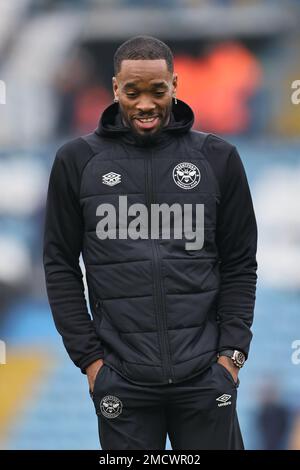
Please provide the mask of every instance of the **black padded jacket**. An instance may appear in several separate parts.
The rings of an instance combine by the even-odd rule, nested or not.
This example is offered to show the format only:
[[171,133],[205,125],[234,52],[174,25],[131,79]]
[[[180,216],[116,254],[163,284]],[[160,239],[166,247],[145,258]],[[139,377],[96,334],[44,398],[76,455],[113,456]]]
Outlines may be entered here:
[[[147,146],[137,141],[131,130],[123,125],[117,102],[108,106],[101,115],[97,129],[90,134],[71,140],[59,148],[54,161],[49,181],[44,240],[44,265],[48,297],[56,327],[73,362],[85,373],[88,365],[100,358],[129,380],[141,384],[163,384],[179,382],[198,374],[210,366],[221,349],[233,348],[243,351],[247,357],[252,336],[251,327],[253,320],[257,274],[256,250],[257,244],[257,227],[249,188],[243,165],[236,147],[216,135],[193,130],[194,115],[192,109],[179,99],[172,107],[171,119],[156,142]],[[97,210],[104,202],[113,205],[118,213],[120,195],[127,196],[128,205],[141,202],[150,211],[151,204],[201,205],[204,209],[204,241],[200,249],[186,250],[187,234],[183,233],[182,238],[141,238],[119,237],[102,240],[97,236],[97,225],[100,219]],[[88,303],[84,294],[84,283],[79,261],[82,253],[87,283]],[[193,228],[196,222],[193,210]],[[128,215],[128,223],[134,218]]]

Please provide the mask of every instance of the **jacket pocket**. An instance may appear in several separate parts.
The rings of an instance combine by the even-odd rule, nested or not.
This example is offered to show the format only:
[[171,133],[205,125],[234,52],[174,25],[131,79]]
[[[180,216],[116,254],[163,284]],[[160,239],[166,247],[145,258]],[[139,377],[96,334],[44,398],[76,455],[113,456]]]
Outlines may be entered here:
[[95,303],[96,315],[96,322],[98,329],[99,331],[100,329],[103,318],[104,311],[103,304],[103,300],[101,299],[97,299]]

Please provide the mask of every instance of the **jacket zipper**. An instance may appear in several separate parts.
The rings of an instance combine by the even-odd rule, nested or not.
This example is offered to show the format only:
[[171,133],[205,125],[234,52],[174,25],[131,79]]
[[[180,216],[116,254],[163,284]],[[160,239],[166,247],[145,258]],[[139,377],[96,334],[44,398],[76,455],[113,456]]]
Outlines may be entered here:
[[164,306],[164,301],[161,280],[161,271],[159,251],[158,240],[151,237],[151,204],[155,203],[153,193],[152,163],[153,154],[151,150],[150,158],[147,155],[147,169],[146,176],[147,196],[148,218],[148,237],[149,235],[152,249],[154,265],[154,284],[157,302],[158,322],[160,326],[158,333],[160,337],[161,350],[163,355],[163,365],[168,382],[169,383],[173,383],[171,364],[170,353],[167,335],[167,327],[166,314]]

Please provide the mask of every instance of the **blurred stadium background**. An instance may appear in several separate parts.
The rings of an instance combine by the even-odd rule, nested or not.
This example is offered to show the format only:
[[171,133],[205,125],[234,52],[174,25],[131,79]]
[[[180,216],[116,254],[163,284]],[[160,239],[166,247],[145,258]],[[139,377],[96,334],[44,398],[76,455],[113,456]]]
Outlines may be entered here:
[[259,228],[259,277],[252,344],[247,367],[241,371],[238,410],[246,449],[300,449],[300,355],[297,350],[300,346],[300,105],[291,103],[292,83],[300,77],[300,1],[181,0],[1,0],[0,7],[0,338],[6,345],[6,364],[0,365],[0,449],[99,449],[97,424],[85,377],[70,361],[55,330],[46,298],[42,260],[43,217],[49,173],[57,147],[70,138],[93,130],[103,109],[112,101],[111,85],[113,53],[119,44],[135,34],[151,34],[167,42],[175,52],[175,68],[179,75],[179,88],[177,96],[191,104],[196,116],[195,128],[219,134],[237,145],[246,168],[253,196]]

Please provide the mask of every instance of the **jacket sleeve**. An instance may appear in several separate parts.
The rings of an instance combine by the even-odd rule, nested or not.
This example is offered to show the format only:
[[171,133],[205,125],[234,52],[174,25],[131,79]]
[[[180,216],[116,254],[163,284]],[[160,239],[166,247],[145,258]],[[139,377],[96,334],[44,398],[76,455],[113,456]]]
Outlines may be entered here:
[[50,305],[56,328],[61,335],[65,347],[74,364],[80,368],[82,373],[86,373],[85,368],[96,360],[103,357],[103,351],[100,340],[95,331],[93,321],[88,313],[79,261],[82,246],[83,230],[83,223],[79,199],[77,192],[75,173],[68,165],[67,154],[71,152],[62,147],[57,153],[51,171],[48,189],[45,220],[43,258],[47,292]]
[[227,160],[221,192],[221,199],[218,216],[217,231],[217,242],[220,260],[221,283],[218,304],[218,313],[220,330],[219,343],[219,351],[226,349],[237,349],[243,352],[248,357],[250,343],[252,338],[251,326],[253,321],[256,289],[257,271],[256,253],[257,247],[257,226],[249,186],[243,165],[237,150],[234,146]]

